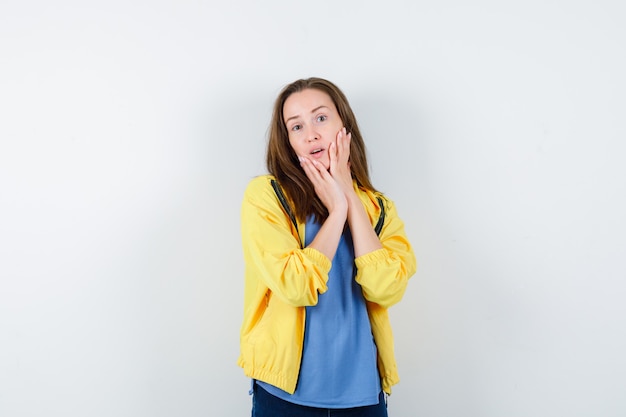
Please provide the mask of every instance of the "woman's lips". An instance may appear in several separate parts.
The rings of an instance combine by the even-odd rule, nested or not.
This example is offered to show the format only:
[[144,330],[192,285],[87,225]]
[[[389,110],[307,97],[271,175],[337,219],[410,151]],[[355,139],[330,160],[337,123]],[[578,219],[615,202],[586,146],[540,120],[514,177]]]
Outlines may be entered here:
[[321,158],[325,153],[325,149],[321,148],[314,150],[310,153],[310,157],[317,159]]

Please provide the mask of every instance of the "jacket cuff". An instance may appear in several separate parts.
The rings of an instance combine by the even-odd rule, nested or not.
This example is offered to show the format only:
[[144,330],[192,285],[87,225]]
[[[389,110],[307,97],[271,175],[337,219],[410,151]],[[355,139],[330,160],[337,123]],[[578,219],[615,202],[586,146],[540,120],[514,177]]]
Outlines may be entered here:
[[374,264],[378,263],[383,262],[389,258],[388,252],[385,248],[381,248],[356,258],[355,259],[355,264],[358,269],[360,269],[368,265]]
[[327,274],[330,270],[332,265],[331,260],[326,257],[326,256],[316,249],[309,247],[307,247],[303,250],[307,257],[308,257],[316,264]]

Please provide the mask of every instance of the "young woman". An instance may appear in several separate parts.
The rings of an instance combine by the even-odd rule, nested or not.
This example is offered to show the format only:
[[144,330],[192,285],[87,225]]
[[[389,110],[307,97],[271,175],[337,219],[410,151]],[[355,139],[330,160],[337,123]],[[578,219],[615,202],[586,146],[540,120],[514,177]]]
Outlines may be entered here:
[[393,202],[375,190],[370,181],[365,146],[354,115],[344,94],[331,82],[316,77],[292,82],[282,90],[275,103],[269,134],[267,165],[270,174],[254,178],[246,189],[242,205],[241,224],[245,272],[244,318],[241,330],[241,353],[238,363],[253,382],[253,417],[310,416],[387,416],[385,395],[398,380],[391,328],[386,310],[402,298],[409,279],[416,271],[416,260]]

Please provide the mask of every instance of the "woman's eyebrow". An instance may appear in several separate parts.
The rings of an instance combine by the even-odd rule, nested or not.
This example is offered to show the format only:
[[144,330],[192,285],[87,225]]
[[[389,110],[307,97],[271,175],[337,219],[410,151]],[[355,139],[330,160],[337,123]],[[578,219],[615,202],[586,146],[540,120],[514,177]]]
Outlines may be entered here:
[[297,119],[299,116],[300,115],[295,115],[285,120],[285,123],[287,123],[291,120],[293,119]]
[[[328,108],[327,106],[323,105],[321,105],[311,110],[311,113],[314,113],[318,111],[323,108]],[[293,115],[295,116],[290,117],[284,121],[287,123],[291,120],[294,119],[296,119],[301,116],[298,115]]]
[[323,108],[328,108],[327,106],[323,105],[317,107],[312,110],[311,109],[311,113],[314,113]]

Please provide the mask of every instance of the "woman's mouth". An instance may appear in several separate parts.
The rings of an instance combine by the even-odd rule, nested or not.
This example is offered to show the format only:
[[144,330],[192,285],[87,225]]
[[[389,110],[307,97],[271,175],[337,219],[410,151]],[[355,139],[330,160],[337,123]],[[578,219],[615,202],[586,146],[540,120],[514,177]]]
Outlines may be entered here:
[[323,154],[324,149],[322,148],[318,148],[311,151],[310,154],[312,157],[317,158],[321,157]]

